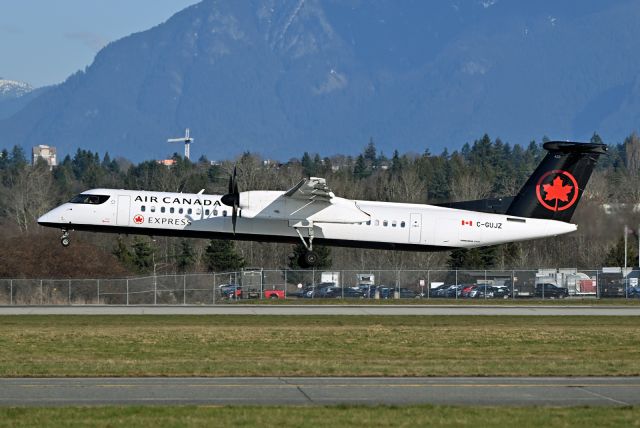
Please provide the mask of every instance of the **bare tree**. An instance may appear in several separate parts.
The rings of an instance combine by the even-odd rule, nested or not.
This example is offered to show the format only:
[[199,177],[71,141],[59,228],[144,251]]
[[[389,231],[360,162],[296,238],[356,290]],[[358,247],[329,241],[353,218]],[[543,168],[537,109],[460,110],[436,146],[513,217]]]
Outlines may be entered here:
[[37,218],[53,205],[52,177],[47,165],[42,163],[39,163],[34,166],[26,166],[13,175],[8,178],[9,186],[2,189],[2,194],[6,213],[8,218],[12,219],[18,227],[20,231],[27,232],[36,222]]

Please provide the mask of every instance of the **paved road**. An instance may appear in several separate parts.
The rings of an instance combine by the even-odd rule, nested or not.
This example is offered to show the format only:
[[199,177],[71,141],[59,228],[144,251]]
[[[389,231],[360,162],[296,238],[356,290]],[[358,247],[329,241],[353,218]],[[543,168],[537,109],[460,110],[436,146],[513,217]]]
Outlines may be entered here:
[[0,306],[0,315],[158,315],[351,315],[498,315],[565,316],[569,315],[634,316],[640,316],[640,306],[611,306],[567,305],[531,306],[515,305],[511,306],[463,305],[456,306],[428,305],[312,305],[246,305],[227,304],[211,306],[130,306],[98,305],[66,306]]
[[266,378],[58,378],[36,379],[30,378],[0,379],[0,406],[26,405],[33,406],[68,405],[138,404],[199,404],[222,405],[230,404],[285,405],[365,404],[416,404],[421,403],[459,405],[522,406],[537,405],[573,406],[582,405],[640,405],[640,378],[282,378],[270,377]]

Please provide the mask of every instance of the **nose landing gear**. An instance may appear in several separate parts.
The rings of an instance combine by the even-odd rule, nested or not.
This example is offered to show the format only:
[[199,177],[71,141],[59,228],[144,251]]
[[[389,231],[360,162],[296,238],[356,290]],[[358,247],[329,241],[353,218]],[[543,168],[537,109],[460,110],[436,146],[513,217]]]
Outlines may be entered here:
[[70,235],[68,231],[64,229],[62,231],[62,235],[60,239],[61,245],[64,247],[68,247],[70,244]]

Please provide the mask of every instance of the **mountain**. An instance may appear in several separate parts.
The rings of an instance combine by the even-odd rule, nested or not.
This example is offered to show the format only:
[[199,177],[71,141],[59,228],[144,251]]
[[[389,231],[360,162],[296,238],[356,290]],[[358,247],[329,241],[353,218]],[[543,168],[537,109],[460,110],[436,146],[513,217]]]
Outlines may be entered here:
[[40,95],[47,89],[45,88],[41,88],[35,89],[29,84],[25,82],[11,80],[0,78],[0,120],[7,118],[24,108],[27,104]]
[[640,124],[640,25],[640,3],[634,0],[565,2],[484,0],[427,2],[420,0],[245,0],[205,0],[180,12],[160,25],[109,44],[97,54],[93,64],[46,91],[10,117],[0,121],[0,136],[13,144],[54,144],[62,154],[81,147],[137,159],[162,158],[178,148],[166,144],[166,138],[178,136],[189,126],[195,139],[191,154],[216,159],[231,158],[247,150],[283,160],[308,152],[358,154],[372,136],[378,148],[389,154],[394,150],[421,152],[454,149],[487,133],[512,143],[525,144],[544,135],[558,139],[587,139],[596,131],[608,142],[620,141]]
[[28,83],[17,81],[12,80],[4,79],[0,77],[0,101],[7,99],[16,98],[20,97],[32,91],[33,89]]

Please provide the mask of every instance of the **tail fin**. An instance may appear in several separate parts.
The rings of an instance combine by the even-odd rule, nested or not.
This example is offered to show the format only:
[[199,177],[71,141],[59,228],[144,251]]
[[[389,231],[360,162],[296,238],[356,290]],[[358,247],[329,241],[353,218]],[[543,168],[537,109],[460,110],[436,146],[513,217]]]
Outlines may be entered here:
[[559,220],[569,222],[574,212],[600,155],[606,154],[607,146],[599,143],[583,143],[554,141],[545,143],[543,147],[549,152],[516,196],[507,210],[506,214],[514,216]]

